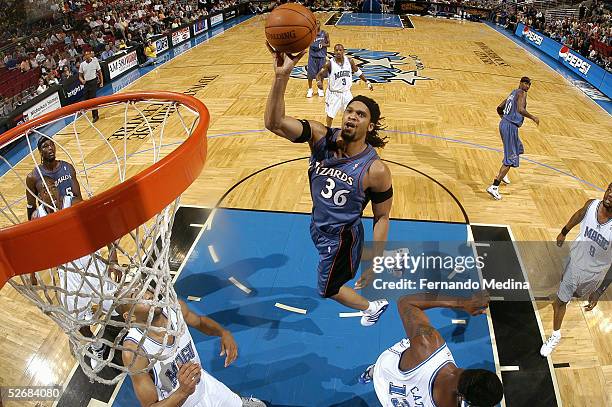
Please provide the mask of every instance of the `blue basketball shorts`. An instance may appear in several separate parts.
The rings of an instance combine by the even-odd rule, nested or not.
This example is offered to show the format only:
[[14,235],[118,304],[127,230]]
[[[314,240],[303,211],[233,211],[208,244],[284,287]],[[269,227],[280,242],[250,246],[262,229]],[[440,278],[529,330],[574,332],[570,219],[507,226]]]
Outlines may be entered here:
[[307,78],[310,79],[315,79],[317,74],[324,66],[326,61],[326,57],[317,58],[319,57],[310,57],[309,55],[309,58],[307,68]]
[[524,153],[524,148],[518,134],[519,127],[512,123],[506,120],[500,120],[499,129],[503,144],[504,152],[503,165],[513,167],[519,167],[519,156]]
[[318,287],[319,295],[325,298],[331,297],[337,294],[342,286],[355,277],[361,258],[364,239],[364,231],[362,223],[352,226],[345,226],[340,228],[337,233],[327,233],[318,228],[312,221],[310,227],[311,237],[319,255],[319,261],[317,269],[318,277]]

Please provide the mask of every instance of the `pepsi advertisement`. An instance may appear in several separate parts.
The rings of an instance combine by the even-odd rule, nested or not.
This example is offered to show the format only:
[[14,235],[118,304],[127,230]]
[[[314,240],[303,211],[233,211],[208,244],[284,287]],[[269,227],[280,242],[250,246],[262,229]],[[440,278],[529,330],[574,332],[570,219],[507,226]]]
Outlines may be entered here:
[[521,23],[518,23],[515,33],[517,37],[521,38],[523,42],[527,43],[539,49],[594,86],[607,96],[612,98],[612,75],[596,64],[567,47],[549,38],[543,34]]

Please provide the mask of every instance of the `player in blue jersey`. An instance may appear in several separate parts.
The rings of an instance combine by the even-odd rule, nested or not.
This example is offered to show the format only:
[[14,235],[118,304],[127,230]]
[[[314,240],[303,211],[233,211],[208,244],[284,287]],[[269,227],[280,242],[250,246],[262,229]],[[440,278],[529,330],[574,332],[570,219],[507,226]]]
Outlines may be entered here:
[[82,198],[80,188],[74,167],[70,163],[56,159],[56,148],[53,140],[45,137],[41,137],[38,142],[37,147],[41,156],[42,163],[32,170],[26,179],[27,215],[29,221],[35,209],[38,205],[36,196],[40,195],[39,185],[46,186],[39,181],[44,177],[48,177],[54,180],[54,187],[58,190],[60,197],[60,201],[66,196],[71,196],[81,200]]
[[[59,201],[61,202],[65,196],[71,196],[81,200],[82,198],[79,185],[74,167],[69,163],[60,160],[56,160],[56,149],[55,144],[52,139],[46,137],[42,137],[38,140],[37,147],[41,156],[42,164],[38,165],[26,178],[26,183],[27,213],[28,220],[32,220],[32,215],[38,206],[40,199],[36,198],[43,192],[38,187],[48,188],[45,182],[40,182],[44,177],[48,177],[54,180],[54,187],[59,191]],[[33,286],[37,284],[36,273],[31,273],[30,275]],[[49,195],[49,190],[45,192]]]
[[[320,29],[320,21],[317,19],[317,36],[310,46],[309,51],[309,57],[307,67],[307,72],[308,88],[307,97],[309,98],[313,96],[312,84],[313,80],[326,63],[327,55],[327,48],[330,44],[329,34],[325,31]],[[323,97],[324,95],[322,84],[322,82],[317,84],[318,96]]]
[[539,119],[526,110],[527,93],[531,85],[531,80],[527,77],[522,77],[518,88],[512,91],[510,95],[497,107],[497,111],[501,119],[499,126],[499,131],[502,139],[504,150],[504,156],[500,170],[492,185],[486,190],[490,195],[497,200],[501,200],[502,198],[499,192],[499,186],[501,182],[508,184],[510,183],[507,175],[511,167],[518,168],[520,155],[524,153],[523,145],[518,134],[518,130],[522,125],[525,117],[529,118],[539,125]]
[[[308,143],[312,152],[308,169],[313,206],[310,230],[312,239],[319,253],[318,276],[318,291],[323,298],[331,298],[348,307],[363,311],[361,324],[365,326],[373,325],[387,308],[388,302],[382,299],[370,302],[345,284],[355,276],[361,258],[364,233],[361,215],[370,200],[374,216],[374,256],[382,255],[389,227],[389,215],[392,205],[392,178],[389,169],[379,158],[374,147],[384,147],[386,140],[377,133],[381,129],[379,105],[374,101],[364,96],[356,96],[348,105],[344,113],[341,128],[330,128],[313,120],[300,120],[285,115],[284,94],[292,69],[306,51],[294,56],[276,52],[267,44],[274,57],[275,80],[268,98],[265,114],[265,126],[272,132],[295,143]],[[372,281],[372,269],[365,269],[355,285],[356,290],[366,287]]]

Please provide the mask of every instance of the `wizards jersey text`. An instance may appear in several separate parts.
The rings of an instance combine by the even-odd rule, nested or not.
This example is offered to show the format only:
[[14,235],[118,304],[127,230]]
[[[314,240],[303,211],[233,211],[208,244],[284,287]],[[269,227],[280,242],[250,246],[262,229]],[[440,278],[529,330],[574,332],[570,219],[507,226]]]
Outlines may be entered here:
[[360,222],[363,209],[368,204],[368,199],[363,189],[363,178],[371,164],[378,158],[376,151],[369,145],[360,153],[351,157],[335,158],[336,139],[340,133],[340,129],[328,129],[327,135],[314,145],[309,167],[309,175],[311,194],[313,205],[312,219],[315,226],[326,233],[335,233],[343,226],[353,226]]

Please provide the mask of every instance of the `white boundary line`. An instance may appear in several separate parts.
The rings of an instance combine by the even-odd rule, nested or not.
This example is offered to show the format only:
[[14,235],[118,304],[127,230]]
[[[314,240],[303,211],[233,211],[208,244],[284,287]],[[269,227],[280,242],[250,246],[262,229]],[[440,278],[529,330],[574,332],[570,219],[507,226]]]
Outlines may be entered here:
[[[490,337],[496,373],[501,381],[501,369],[497,347],[496,339],[489,306],[486,310],[487,321]],[[471,246],[475,259],[478,255],[474,238],[471,228],[472,224],[467,224],[468,242]],[[482,282],[483,280],[482,272],[480,268],[476,267],[477,269],[480,281]],[[501,402],[501,407],[506,407],[505,400],[505,396]],[[478,224],[473,225],[480,226],[488,226],[490,225]]]
[[[562,400],[560,396],[558,384],[556,378],[555,370],[552,361],[550,357],[546,357],[548,363],[552,381],[555,392],[556,400],[558,404],[558,407],[562,407]],[[521,271],[524,277],[525,282],[529,282],[528,277],[525,272],[525,267],[521,255],[519,251],[513,234],[510,227],[508,226],[506,227],[510,237],[516,254],[520,265]],[[542,338],[545,340],[545,335],[542,323],[537,308],[535,304],[535,300],[531,291],[532,290],[528,290],[530,299],[540,332]]]

